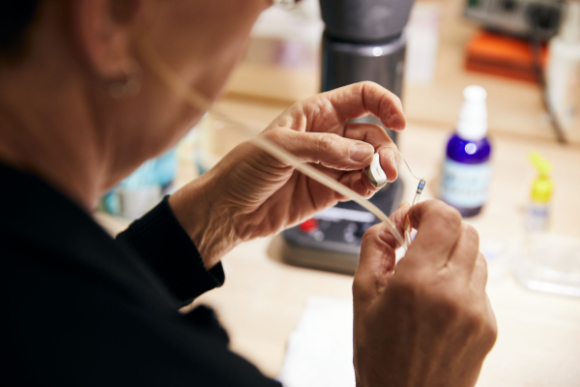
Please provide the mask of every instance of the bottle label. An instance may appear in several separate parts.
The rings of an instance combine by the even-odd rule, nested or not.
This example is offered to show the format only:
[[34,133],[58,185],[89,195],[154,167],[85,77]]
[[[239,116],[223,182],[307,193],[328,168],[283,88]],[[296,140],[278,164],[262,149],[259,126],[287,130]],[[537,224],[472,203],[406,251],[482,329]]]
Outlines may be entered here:
[[444,163],[442,183],[440,195],[441,199],[453,206],[468,208],[474,208],[482,206],[486,201],[491,172],[491,166],[489,162],[478,164],[464,164],[448,159]]
[[530,231],[535,232],[542,231],[546,231],[548,225],[549,213],[549,207],[545,204],[541,204],[531,203],[528,207],[527,211],[526,222],[526,228]]

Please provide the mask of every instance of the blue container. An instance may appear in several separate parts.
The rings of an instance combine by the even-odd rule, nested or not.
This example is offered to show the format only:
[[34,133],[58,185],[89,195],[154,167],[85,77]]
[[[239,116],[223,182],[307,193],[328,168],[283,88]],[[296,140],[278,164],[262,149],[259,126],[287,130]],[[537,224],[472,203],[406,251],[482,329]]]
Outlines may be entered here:
[[487,137],[475,141],[463,139],[457,134],[453,134],[447,144],[446,159],[443,170],[443,179],[440,195],[441,199],[458,210],[465,217],[475,216],[480,213],[487,199],[487,193],[490,179],[491,169],[490,165],[491,145]]
[[468,217],[479,214],[487,200],[487,195],[491,172],[490,160],[491,148],[489,140],[486,136],[487,130],[487,108],[486,104],[487,92],[481,86],[469,86],[463,91],[464,101],[458,119],[456,133],[452,135],[447,144],[446,157],[443,169],[440,193],[440,199],[459,210],[463,217]]

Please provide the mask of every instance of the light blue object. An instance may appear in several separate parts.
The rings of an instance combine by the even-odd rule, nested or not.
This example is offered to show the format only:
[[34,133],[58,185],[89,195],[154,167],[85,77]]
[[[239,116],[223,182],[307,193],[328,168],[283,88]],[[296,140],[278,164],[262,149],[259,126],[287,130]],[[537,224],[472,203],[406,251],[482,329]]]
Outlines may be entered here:
[[[158,187],[159,192],[164,192],[170,187],[175,177],[177,169],[177,162],[176,147],[155,158],[144,163],[128,177],[123,180],[101,198],[101,208],[112,214],[125,216],[124,212],[129,200],[134,201],[128,197],[120,197],[131,192],[131,197],[140,198],[139,191],[143,191],[143,195],[148,195],[151,199],[152,188]],[[132,208],[132,213],[136,212],[140,212],[139,209]],[[149,208],[144,208],[142,212],[145,213]],[[159,199],[162,199],[160,194]]]
[[103,196],[101,200],[102,208],[103,209],[107,212],[113,214],[119,214],[120,210],[120,207],[118,195],[112,190],[111,190]]
[[157,178],[157,182],[163,189],[170,185],[173,181],[176,175],[177,165],[176,148],[174,148],[169,151],[155,159],[154,172]]
[[155,172],[155,160],[149,160],[143,164],[129,176],[120,182],[119,186],[126,189],[136,189],[144,187],[148,187],[158,185],[158,180],[157,176]]
[[137,189],[141,187],[150,187],[156,185],[165,188],[171,184],[175,176],[177,168],[177,164],[176,149],[174,148],[169,151],[156,158],[147,161],[128,177],[119,183],[120,186],[127,189]]

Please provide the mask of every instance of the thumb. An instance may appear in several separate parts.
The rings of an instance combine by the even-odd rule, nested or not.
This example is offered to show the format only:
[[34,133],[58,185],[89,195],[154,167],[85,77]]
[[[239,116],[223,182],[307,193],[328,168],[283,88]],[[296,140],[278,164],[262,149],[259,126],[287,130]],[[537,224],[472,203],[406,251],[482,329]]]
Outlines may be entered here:
[[[394,270],[396,258],[395,250],[400,247],[390,231],[390,227],[383,222],[372,227],[364,234],[361,246],[361,251],[359,263],[354,279],[353,286],[353,292],[355,297],[362,297],[370,299],[374,298],[386,284],[389,274]],[[405,220],[410,207],[409,203],[403,202],[395,212],[390,217],[401,234],[403,235]]]
[[345,138],[334,133],[318,132],[301,132],[289,129],[281,128],[265,131],[263,135],[299,158],[306,162],[318,164],[329,168],[341,170],[358,170],[363,169],[371,163],[374,153],[374,147],[366,142]]

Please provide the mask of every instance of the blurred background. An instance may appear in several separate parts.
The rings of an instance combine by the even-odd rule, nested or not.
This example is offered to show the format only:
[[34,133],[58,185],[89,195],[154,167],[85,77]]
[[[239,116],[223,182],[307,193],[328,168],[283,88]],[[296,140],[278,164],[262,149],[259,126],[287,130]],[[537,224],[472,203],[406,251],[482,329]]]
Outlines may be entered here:
[[[499,322],[499,339],[485,364],[478,386],[580,386],[580,133],[578,114],[580,63],[580,2],[553,0],[303,0],[293,6],[275,6],[263,13],[254,28],[243,59],[214,108],[260,131],[294,101],[363,79],[378,82],[401,97],[408,121],[407,129],[394,138],[413,172],[428,181],[422,199],[439,198],[458,208],[481,235],[480,248],[488,260],[489,274],[488,292]],[[231,335],[233,349],[256,363],[266,373],[283,381],[288,386],[355,386],[352,365],[352,327],[351,284],[363,232],[378,220],[353,203],[342,203],[277,236],[240,245],[223,259],[228,279],[223,287],[206,294],[198,301],[214,306]],[[114,234],[155,205],[162,197],[208,170],[233,147],[249,138],[209,113],[176,148],[146,164],[102,198],[96,218]],[[418,182],[401,162],[399,181],[382,189],[372,201],[388,213],[403,200],[412,201]],[[362,117],[362,121],[379,123],[372,117]]]

